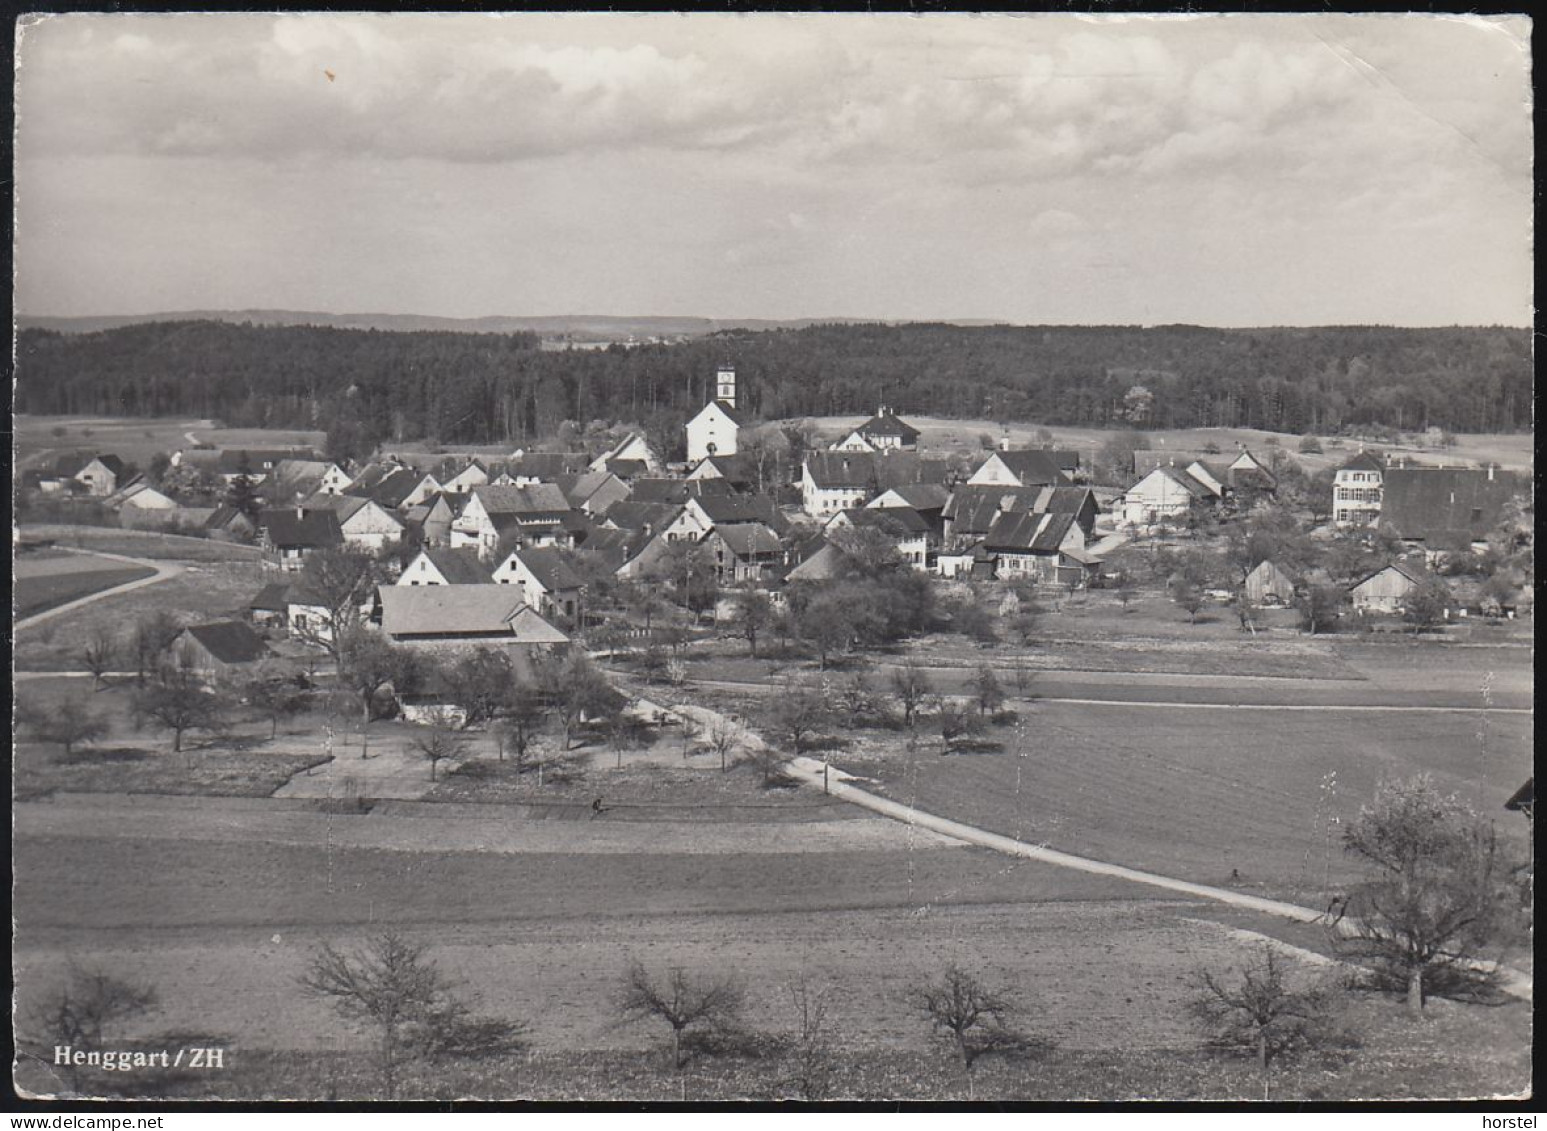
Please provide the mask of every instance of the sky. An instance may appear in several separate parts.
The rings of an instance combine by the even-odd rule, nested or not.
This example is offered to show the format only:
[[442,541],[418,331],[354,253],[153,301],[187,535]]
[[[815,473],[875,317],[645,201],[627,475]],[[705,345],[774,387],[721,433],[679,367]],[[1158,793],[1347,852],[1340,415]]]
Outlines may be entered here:
[[1173,17],[853,15],[431,15],[67,14],[30,19],[18,28],[15,290],[18,313],[45,316],[266,308],[449,316],[597,314],[743,318],[988,319],[1025,324],[1532,324],[1530,21],[1520,17],[1254,15]]

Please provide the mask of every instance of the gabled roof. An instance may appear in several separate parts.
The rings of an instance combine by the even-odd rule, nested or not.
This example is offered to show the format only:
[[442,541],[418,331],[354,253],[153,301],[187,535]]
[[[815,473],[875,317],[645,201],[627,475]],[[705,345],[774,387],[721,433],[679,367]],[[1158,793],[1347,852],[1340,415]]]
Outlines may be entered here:
[[917,439],[921,434],[919,430],[901,420],[889,409],[883,407],[872,417],[855,430],[864,436],[874,436],[897,437],[906,442]]
[[490,584],[492,573],[479,558],[476,550],[469,548],[454,549],[435,547],[422,549],[419,555],[427,558],[449,585]]
[[1418,559],[1401,559],[1386,564],[1374,570],[1357,581],[1348,586],[1349,590],[1355,590],[1389,570],[1395,571],[1416,585],[1431,582],[1442,584],[1444,583]]
[[771,497],[758,495],[697,496],[692,502],[715,527],[747,523],[760,522],[779,530],[785,523],[777,505]]
[[1495,469],[1491,475],[1486,469],[1448,468],[1392,468],[1384,470],[1381,524],[1391,526],[1403,538],[1439,544],[1463,544],[1485,537],[1498,523],[1509,498],[1525,488],[1514,473]]
[[602,527],[589,532],[577,557],[577,567],[590,579],[610,578],[624,563],[632,558],[643,545],[643,535],[636,531]]
[[1380,460],[1375,456],[1361,449],[1358,453],[1339,466],[1338,470],[1350,470],[1382,472],[1384,468]]
[[392,636],[427,636],[508,634],[511,620],[525,606],[518,591],[511,587],[489,583],[420,587],[382,586],[377,591],[382,613],[382,630]]
[[275,612],[284,612],[288,606],[291,586],[286,582],[266,583],[248,603],[247,608],[251,610]]
[[215,462],[217,471],[223,474],[238,474],[245,460],[249,474],[256,478],[265,475],[265,464],[271,465],[270,469],[286,461],[293,460],[318,460],[318,455],[314,450],[305,448],[285,449],[225,449],[220,451]]
[[[93,458],[115,476],[122,476],[125,466],[122,460],[114,454],[99,454]],[[93,461],[88,460],[86,464],[82,466],[81,471]]]
[[605,483],[616,478],[607,470],[594,470],[575,475],[557,475],[552,481],[560,490],[572,507],[582,507]]
[[838,547],[823,539],[817,539],[803,550],[804,555],[801,561],[786,573],[785,580],[789,582],[831,580],[842,576],[850,568],[850,559]]
[[682,509],[681,504],[669,503],[642,502],[635,499],[627,499],[613,504],[603,513],[602,518],[613,526],[627,530],[659,530],[673,521]]
[[744,523],[722,527],[717,526],[710,536],[717,536],[736,556],[741,558],[780,553],[782,549],[782,543],[776,534],[766,526],[758,523]]
[[251,519],[241,511],[229,504],[222,504],[214,509],[203,525],[207,529],[214,529],[225,530],[244,521],[250,528],[254,525]]
[[579,588],[584,585],[584,580],[561,552],[551,548],[532,547],[516,550],[511,556],[520,561],[546,591],[553,592]]
[[874,529],[896,539],[908,539],[920,537],[928,533],[931,527],[916,510],[906,507],[888,507],[884,508],[863,508],[851,509],[841,512],[854,527]]
[[397,510],[428,476],[437,487],[439,483],[434,477],[407,467],[389,469],[383,474],[373,476],[371,481],[357,480],[346,489],[346,494],[368,498],[388,510]]
[[[905,483],[886,489],[898,496],[906,506],[918,511],[943,510],[951,497],[951,492],[942,484],[929,482]],[[870,504],[874,508],[874,503]]]
[[1024,486],[1065,484],[1068,480],[1053,452],[1041,449],[994,451],[985,464],[996,458]]
[[545,481],[553,481],[558,475],[577,474],[586,470],[590,461],[584,453],[523,452],[519,456],[514,455],[506,462],[505,471],[514,478],[527,477]]
[[[54,460],[51,466],[52,478],[68,479],[73,478],[95,458],[91,453],[74,452],[61,455]],[[50,478],[46,473],[43,478]]]
[[263,659],[271,654],[263,640],[248,626],[240,622],[224,621],[215,623],[187,626],[182,633],[195,640],[207,650],[214,659],[225,664],[251,663]]
[[508,486],[476,485],[471,490],[471,494],[479,499],[488,515],[506,514],[520,516],[529,515],[558,515],[570,509],[568,502],[557,486],[550,483],[539,483],[520,487]]
[[984,539],[983,547],[990,552],[1033,553],[1057,553],[1060,544],[1074,523],[1074,515],[1069,513],[1059,514],[1027,512],[1016,512],[1002,515],[993,523]]
[[807,452],[804,463],[806,472],[818,489],[871,490],[878,484],[875,458],[871,453],[824,450]]
[[712,409],[718,409],[738,427],[744,427],[748,425],[751,418],[747,413],[723,401],[716,400],[708,402],[693,418],[691,422],[697,420]]
[[279,548],[320,548],[342,545],[343,538],[338,515],[331,510],[319,509],[305,509],[298,515],[293,508],[262,510],[259,517],[259,527],[266,531],[269,542]]

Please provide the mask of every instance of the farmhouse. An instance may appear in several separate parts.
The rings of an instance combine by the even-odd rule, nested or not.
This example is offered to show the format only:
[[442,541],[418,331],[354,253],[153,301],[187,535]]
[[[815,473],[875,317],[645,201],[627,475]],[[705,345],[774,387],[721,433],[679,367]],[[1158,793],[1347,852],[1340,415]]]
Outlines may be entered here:
[[1002,515],[996,520],[983,540],[982,549],[996,559],[994,575],[1003,580],[1030,579],[1073,586],[1083,584],[1090,569],[1096,562],[1085,553],[1086,539],[1073,514],[1014,512]]
[[306,510],[302,508],[279,509],[260,512],[258,523],[265,562],[287,571],[301,571],[308,556],[318,550],[338,548],[344,544],[337,514],[329,510]]
[[331,511],[337,518],[342,538],[347,545],[374,552],[398,540],[403,533],[404,522],[395,515],[368,498],[348,494],[316,497],[313,509]]
[[[662,470],[663,462],[644,438],[631,432],[610,449],[594,459],[589,466],[590,470],[610,470],[624,478],[629,478],[636,474],[657,474]],[[630,468],[630,464],[642,465],[638,473]]]
[[562,528],[562,519],[571,508],[557,485],[544,483],[520,487],[501,487],[482,485],[473,488],[466,504],[451,525],[451,543],[454,548],[473,546],[486,555],[493,553],[502,540],[513,540],[521,544],[556,544],[569,541]]
[[768,579],[782,562],[784,554],[782,544],[777,534],[762,523],[752,522],[714,527],[703,540],[704,547],[713,555],[720,584],[731,584]]
[[93,457],[74,473],[73,478],[85,488],[86,494],[95,497],[105,497],[114,493],[120,482],[125,476],[125,465],[120,458],[112,454],[105,454]]
[[403,569],[395,584],[409,587],[443,585],[488,584],[491,579],[490,572],[474,549],[425,548],[418,551]]
[[252,540],[257,532],[257,524],[254,518],[233,506],[225,504],[216,508],[205,521],[204,528],[208,538],[215,540],[237,542],[246,542]]
[[1373,525],[1379,521],[1382,507],[1384,467],[1379,459],[1361,449],[1356,455],[1337,469],[1334,474],[1332,515],[1336,526]]
[[562,475],[578,475],[587,470],[589,461],[583,453],[563,453],[529,452],[518,449],[506,462],[505,473],[512,481],[512,485],[523,486],[539,482],[553,482]]
[[319,461],[318,453],[310,449],[223,449],[211,461],[196,453],[185,457],[188,462],[206,466],[212,465],[215,474],[228,484],[244,474],[256,481],[267,477],[281,464],[288,460]]
[[1195,509],[1210,505],[1218,501],[1218,495],[1191,473],[1168,466],[1162,466],[1150,471],[1124,494],[1119,503],[1119,514],[1124,525],[1146,529],[1164,521],[1183,519]]
[[289,596],[290,585],[279,582],[266,584],[247,604],[246,609],[249,618],[253,624],[262,627],[285,627],[288,622]]
[[750,453],[743,452],[729,456],[708,456],[694,465],[686,477],[688,481],[710,481],[723,482],[736,491],[760,490],[763,485],[763,475],[756,458]]
[[1431,558],[1445,553],[1485,548],[1487,534],[1500,523],[1508,500],[1525,489],[1514,474],[1491,466],[1485,469],[1396,467],[1385,468],[1380,523],[1406,542],[1421,546]]
[[513,551],[492,571],[492,580],[497,584],[514,586],[520,598],[545,616],[576,622],[580,614],[584,580],[559,550],[529,547]]
[[235,620],[187,626],[174,640],[173,649],[180,659],[203,677],[209,679],[246,671],[272,654],[262,639],[247,625]]
[[441,489],[453,493],[471,490],[475,487],[489,483],[490,479],[489,470],[479,458],[472,458],[458,466],[454,463],[444,467],[443,474],[440,478]]
[[423,502],[409,506],[403,511],[406,523],[418,532],[418,538],[423,544],[439,546],[449,545],[451,537],[451,527],[458,512],[454,504],[455,497],[437,491]]
[[820,451],[807,453],[803,463],[801,485],[803,510],[812,517],[826,518],[842,510],[864,506],[878,491],[878,481],[873,455],[863,452]]
[[966,480],[969,486],[987,486],[1026,487],[1064,485],[1069,484],[1069,478],[1060,467],[1056,453],[1045,449],[996,451]]
[[401,511],[424,503],[444,488],[434,476],[405,466],[390,464],[373,464],[347,486],[345,493],[370,499],[388,511]]
[[561,475],[554,478],[553,483],[558,487],[572,508],[592,515],[604,513],[611,505],[629,498],[631,494],[630,486],[608,471],[588,471],[578,475]]
[[878,408],[876,415],[859,426],[832,446],[832,450],[853,452],[916,451],[920,431],[903,421],[884,405]]
[[126,511],[147,513],[152,512],[167,514],[178,509],[178,502],[152,486],[142,477],[138,477],[109,499],[109,504],[117,507],[121,514]]
[[906,507],[872,508],[867,507],[842,511],[829,520],[824,529],[830,534],[846,529],[872,531],[892,545],[903,560],[913,568],[922,570],[929,569],[932,551],[939,550],[930,525],[913,509]]
[[455,585],[412,588],[386,585],[378,589],[373,620],[378,620],[382,631],[392,642],[409,645],[454,645],[463,644],[553,646],[568,643],[568,637],[541,617],[512,588],[491,583],[486,585]]

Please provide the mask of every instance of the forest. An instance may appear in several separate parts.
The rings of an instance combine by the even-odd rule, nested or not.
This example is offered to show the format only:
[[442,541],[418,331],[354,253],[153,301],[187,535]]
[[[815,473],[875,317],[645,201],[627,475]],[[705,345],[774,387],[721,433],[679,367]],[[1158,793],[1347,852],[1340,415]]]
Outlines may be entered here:
[[1533,427],[1531,335],[1526,329],[1348,327],[1219,329],[1191,326],[998,326],[834,324],[775,330],[728,330],[683,342],[546,352],[534,333],[401,332],[191,321],[145,323],[80,335],[24,328],[17,338],[15,404],[21,413],[202,417],[238,427],[324,428],[336,456],[368,451],[378,442],[426,439],[444,443],[518,443],[553,434],[563,421],[612,420],[675,428],[711,395],[717,366],[735,365],[744,408],[765,419],[872,412],[882,402],[900,412],[1058,425],[1163,428],[1218,426],[1322,434],[1373,423],[1410,431],[1433,426],[1456,432],[1513,432]]

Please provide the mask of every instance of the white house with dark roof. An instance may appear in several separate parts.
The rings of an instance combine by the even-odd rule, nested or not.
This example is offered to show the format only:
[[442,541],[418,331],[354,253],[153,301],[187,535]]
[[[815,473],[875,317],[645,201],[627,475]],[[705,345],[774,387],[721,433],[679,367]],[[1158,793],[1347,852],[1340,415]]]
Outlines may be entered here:
[[803,511],[814,517],[827,518],[842,510],[864,506],[878,491],[877,476],[872,452],[829,451],[807,452],[802,468],[801,485]]
[[492,583],[484,585],[456,585],[421,587],[381,586],[377,591],[373,620],[377,620],[384,635],[392,642],[411,646],[480,645],[562,645],[569,639],[522,599],[518,590]]
[[1027,511],[1000,515],[984,538],[981,549],[995,558],[994,576],[1008,580],[1025,579],[1070,585],[1081,584],[1092,567],[1098,563],[1086,553],[1085,535],[1072,513],[1033,512]]
[[396,541],[403,535],[404,521],[369,498],[346,494],[331,496],[314,496],[310,509],[330,511],[337,516],[341,534],[346,545],[374,552]]
[[589,470],[614,470],[614,465],[627,464],[641,464],[651,474],[658,474],[661,470],[664,462],[644,438],[636,433],[629,433],[609,450],[596,457],[589,465]]
[[1020,487],[1067,485],[1070,481],[1060,466],[1055,452],[1039,449],[994,451],[967,480],[968,485]]
[[831,450],[856,452],[915,451],[920,434],[918,429],[900,419],[883,404],[874,416],[860,425],[833,445]]
[[1332,518],[1336,526],[1373,525],[1379,521],[1383,497],[1384,466],[1379,458],[1361,449],[1357,454],[1338,468],[1334,473]]
[[713,456],[731,456],[738,452],[739,431],[749,423],[748,417],[733,405],[716,400],[708,403],[685,425],[688,463],[693,464]]
[[720,584],[733,584],[767,579],[783,563],[784,546],[775,532],[761,523],[751,522],[714,527],[702,540],[703,546],[714,560]]
[[492,572],[491,579],[495,584],[513,586],[525,602],[547,616],[574,622],[580,616],[584,579],[559,550],[549,548],[525,547],[511,552]]
[[1185,518],[1195,507],[1204,507],[1217,501],[1217,497],[1211,489],[1184,469],[1162,466],[1153,469],[1125,492],[1116,507],[1121,523],[1136,528],[1148,528],[1165,521]]
[[472,489],[465,505],[451,527],[451,544],[454,549],[472,545],[486,555],[494,553],[502,539],[515,539],[537,544],[553,544],[569,540],[562,527],[563,516],[571,509],[568,502],[556,484],[541,483],[518,487],[477,486]]
[[300,571],[311,553],[343,546],[343,536],[337,514],[329,510],[308,510],[300,508],[287,508],[262,511],[258,521],[261,544],[266,562],[287,571]]
[[442,585],[487,584],[491,581],[491,572],[474,549],[453,549],[441,547],[428,547],[419,551],[404,567],[395,584],[410,587]]
[[844,510],[833,516],[823,527],[825,533],[830,535],[843,530],[862,530],[875,531],[886,539],[910,566],[919,570],[930,569],[932,555],[939,547],[932,526],[916,511],[909,507],[892,507],[880,508],[866,507]]

